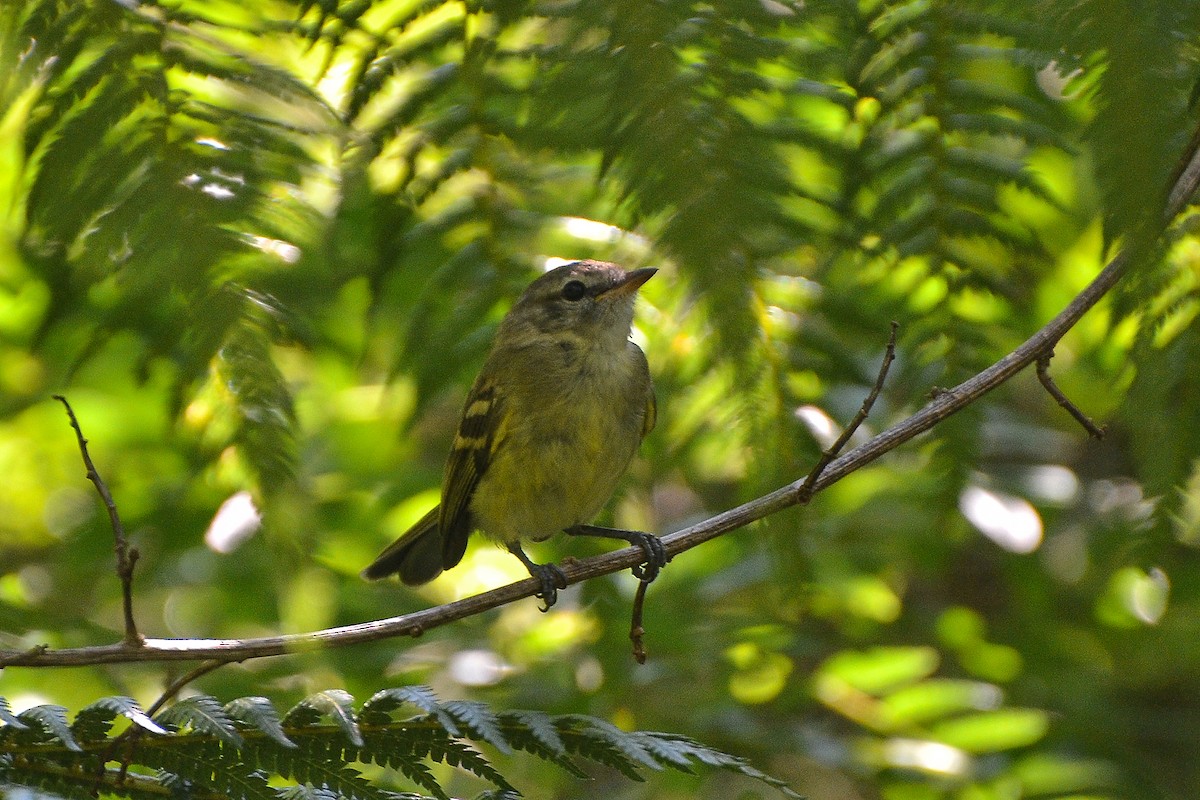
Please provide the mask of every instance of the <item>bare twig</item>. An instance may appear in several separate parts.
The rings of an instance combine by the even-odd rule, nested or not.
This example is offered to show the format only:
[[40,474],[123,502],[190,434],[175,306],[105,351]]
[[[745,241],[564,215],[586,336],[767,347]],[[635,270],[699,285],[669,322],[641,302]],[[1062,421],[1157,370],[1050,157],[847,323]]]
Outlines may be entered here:
[[[307,633],[237,640],[189,639],[146,639],[141,647],[127,643],[63,649],[0,650],[0,664],[39,667],[192,660],[238,661],[326,648],[347,646],[399,636],[418,636],[430,630],[540,592],[540,583],[531,577],[472,597],[406,615]],[[1133,259],[1130,249],[1120,251],[1093,280],[1063,310],[1016,349],[986,369],[953,388],[936,392],[928,403],[916,413],[828,463],[808,491],[813,495],[933,427],[1000,385],[1044,355],[1121,279]],[[802,502],[806,477],[740,506],[661,538],[668,556],[677,555],[714,538]],[[565,563],[561,566],[568,585],[631,568],[646,561],[642,548],[632,546],[590,558]],[[1200,186],[1200,146],[1189,151],[1170,196],[1162,223],[1175,218]]]
[[171,682],[157,700],[145,710],[147,716],[152,717],[168,702],[174,698],[184,687],[203,676],[212,672],[221,667],[233,662],[229,660],[209,660]]
[[54,394],[53,398],[61,402],[65,408],[71,425],[76,434],[83,461],[87,471],[86,476],[95,486],[107,510],[114,536],[114,548],[116,556],[116,572],[122,587],[125,631],[124,636],[124,645],[131,647],[141,646],[142,640],[134,620],[132,606],[132,583],[134,568],[140,554],[135,548],[130,548],[113,498],[108,488],[96,469],[87,448],[88,442],[83,433],[72,407],[64,396]]
[[1094,438],[1103,439],[1106,433],[1105,429],[1097,425],[1085,414],[1061,391],[1048,372],[1050,362],[1054,354],[1052,350],[1038,358],[1036,365],[1036,371],[1039,381],[1061,407],[1068,411],[1075,420]]
[[899,326],[894,320],[890,327],[890,333],[878,374],[870,392],[855,416],[831,446],[824,450],[821,457],[805,479],[797,491],[797,503],[806,504],[811,500],[817,482],[826,468],[838,455],[856,431],[867,418],[884,385],[890,367],[895,357],[896,336]]
[[[120,735],[114,739],[106,750],[103,757],[100,761],[102,765],[114,759],[118,750],[122,750],[121,765],[116,775],[117,784],[120,785],[125,781],[131,761],[130,754],[138,739],[145,734],[145,729],[138,725],[131,725]],[[203,676],[231,662],[227,660],[210,660],[189,671],[170,683],[159,698],[145,710],[146,717],[153,717],[163,706],[177,695],[185,686]]]
[[645,664],[647,657],[647,653],[644,643],[643,615],[645,598],[648,581],[639,581],[633,604],[630,635],[633,646],[633,657],[638,664]]

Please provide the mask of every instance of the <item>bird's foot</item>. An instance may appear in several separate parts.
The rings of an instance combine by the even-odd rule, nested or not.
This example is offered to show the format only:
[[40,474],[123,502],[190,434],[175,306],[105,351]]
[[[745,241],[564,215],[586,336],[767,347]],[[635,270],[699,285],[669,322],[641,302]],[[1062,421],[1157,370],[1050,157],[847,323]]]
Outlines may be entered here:
[[633,575],[639,580],[645,583],[653,581],[668,561],[668,556],[662,542],[657,536],[639,531],[631,531],[587,525],[577,525],[566,530],[569,535],[590,536],[619,539],[641,548],[645,557],[645,562],[632,568]]
[[667,562],[668,558],[664,546],[659,538],[651,534],[640,532],[630,532],[634,534],[632,543],[640,547],[646,556],[645,562],[632,568],[632,574],[642,582],[648,583],[654,580]]
[[557,590],[567,588],[567,581],[564,573],[556,564],[551,563],[547,564],[534,564],[530,569],[531,575],[540,582],[541,590],[534,595],[543,602],[541,612],[547,612],[557,601]]
[[508,548],[511,553],[521,560],[533,578],[539,582],[541,588],[534,596],[543,601],[542,612],[546,612],[557,603],[557,590],[567,588],[568,584],[565,573],[555,563],[541,564],[535,562],[527,556],[519,544],[512,544]]

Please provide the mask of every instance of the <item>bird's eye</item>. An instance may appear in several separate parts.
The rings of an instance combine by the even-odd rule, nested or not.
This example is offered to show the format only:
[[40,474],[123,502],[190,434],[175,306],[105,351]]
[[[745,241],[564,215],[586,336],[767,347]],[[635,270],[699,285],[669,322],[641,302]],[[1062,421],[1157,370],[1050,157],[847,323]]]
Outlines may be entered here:
[[572,280],[565,284],[562,290],[562,296],[565,300],[574,302],[583,298],[586,293],[586,288],[583,282],[576,280]]

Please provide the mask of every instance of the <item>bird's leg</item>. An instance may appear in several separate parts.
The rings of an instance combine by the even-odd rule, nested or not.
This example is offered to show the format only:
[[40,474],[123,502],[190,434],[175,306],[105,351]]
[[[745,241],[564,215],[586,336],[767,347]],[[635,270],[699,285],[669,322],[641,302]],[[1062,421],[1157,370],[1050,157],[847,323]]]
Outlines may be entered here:
[[567,588],[566,576],[558,566],[552,563],[548,564],[539,564],[535,562],[524,552],[519,543],[515,542],[508,545],[507,549],[523,563],[532,577],[539,581],[541,589],[535,596],[542,600],[544,604],[541,610],[546,613],[557,601],[557,590]]
[[590,525],[576,525],[564,531],[570,535],[620,539],[641,548],[646,558],[644,564],[634,567],[632,571],[635,577],[644,582],[648,583],[654,580],[660,571],[666,564],[668,559],[664,546],[658,537],[644,532],[608,528]]

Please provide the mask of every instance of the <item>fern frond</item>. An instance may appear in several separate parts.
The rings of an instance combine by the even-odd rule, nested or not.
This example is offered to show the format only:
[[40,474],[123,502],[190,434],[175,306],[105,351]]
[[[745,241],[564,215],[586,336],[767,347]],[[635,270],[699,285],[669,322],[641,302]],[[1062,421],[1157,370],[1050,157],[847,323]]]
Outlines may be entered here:
[[156,722],[173,727],[176,731],[186,727],[197,733],[208,734],[233,746],[241,746],[243,740],[230,716],[216,699],[205,695],[197,695],[180,700],[158,714]]
[[283,722],[284,727],[299,726],[311,726],[324,717],[329,717],[342,732],[347,740],[356,747],[363,746],[363,739],[357,723],[353,707],[354,698],[342,689],[330,689],[308,696],[285,715]]
[[86,741],[105,738],[111,727],[110,723],[118,715],[126,717],[139,727],[151,733],[163,735],[168,732],[143,712],[138,703],[131,698],[120,696],[113,696],[99,699],[77,713],[71,728],[80,740]]
[[663,767],[638,740],[605,721],[580,715],[565,715],[555,718],[555,726],[567,751],[616,769],[632,780],[640,782],[646,780],[637,770],[638,765],[660,771]]
[[773,787],[786,797],[801,800],[802,796],[795,792],[784,782],[758,770],[742,759],[703,745],[687,737],[671,734],[648,732],[633,732],[631,736],[663,763],[686,772],[690,772],[689,766],[696,763],[709,767],[728,771],[748,777]]
[[[39,706],[16,715],[17,723],[0,726],[0,779],[33,787],[54,787],[71,798],[97,791],[134,798],[171,793],[213,800],[321,800],[330,796],[359,800],[393,800],[416,796],[392,792],[363,777],[356,765],[374,764],[396,770],[414,785],[440,800],[450,800],[427,762],[441,762],[473,774],[496,787],[492,796],[516,796],[518,790],[471,742],[483,742],[510,752],[516,750],[559,765],[578,778],[585,775],[571,759],[571,754],[610,767],[633,780],[644,781],[641,770],[670,768],[690,773],[696,764],[737,772],[793,795],[783,783],[750,767],[746,762],[683,737],[653,732],[624,732],[604,720],[578,715],[551,716],[529,711],[496,712],[480,703],[460,701],[440,702],[426,687],[404,687],[379,692],[355,715],[352,698],[341,689],[318,692],[298,704],[280,721],[271,703],[263,698],[242,698],[222,706],[209,696],[181,700],[157,718],[171,729],[158,736],[114,737],[106,724],[119,713],[134,717],[142,712],[129,698],[102,698],[77,715],[78,737],[66,725],[66,711],[56,706]],[[106,771],[101,760],[115,753],[130,766],[158,770],[156,777],[141,775],[126,788],[119,783],[124,771]],[[404,719],[393,719],[391,713],[411,704],[426,713]],[[300,784],[284,790],[271,787],[272,779]]]
[[494,712],[483,703],[459,700],[444,702],[441,707],[444,712],[456,722],[459,730],[464,731],[466,736],[487,742],[503,753],[510,753],[511,749],[499,725],[499,720]]
[[241,757],[239,749],[225,744],[207,735],[194,735],[155,739],[141,738],[132,749],[131,762],[163,771],[176,778],[238,800],[277,800],[274,790],[269,786],[266,773],[248,766]]
[[227,703],[224,708],[225,715],[249,729],[263,733],[272,741],[286,748],[293,748],[297,746],[284,732],[279,715],[273,704],[265,697],[242,697]]
[[29,728],[31,733],[37,730],[40,741],[51,741],[56,739],[71,751],[82,753],[82,749],[76,740],[67,721],[67,710],[61,706],[50,704],[46,704],[33,707],[18,714],[17,718]]
[[0,722],[3,722],[5,727],[10,727],[16,730],[27,730],[29,727],[16,716],[12,714],[11,708],[6,698],[0,697]]
[[362,716],[371,713],[387,714],[400,708],[405,704],[411,704],[425,713],[432,715],[437,714],[441,707],[433,691],[428,686],[414,685],[399,687],[395,687],[379,691],[365,702],[362,707]]

